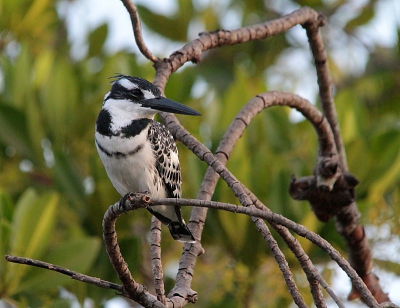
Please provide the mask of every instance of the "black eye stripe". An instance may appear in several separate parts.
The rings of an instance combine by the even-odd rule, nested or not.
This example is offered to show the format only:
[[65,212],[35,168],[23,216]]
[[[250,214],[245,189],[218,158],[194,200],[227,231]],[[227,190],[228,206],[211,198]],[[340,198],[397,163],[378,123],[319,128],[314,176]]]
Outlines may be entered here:
[[139,100],[144,99],[144,95],[142,91],[138,88],[135,88],[130,90],[126,88],[118,83],[114,83],[112,86],[111,92],[108,98],[117,99],[122,99]]

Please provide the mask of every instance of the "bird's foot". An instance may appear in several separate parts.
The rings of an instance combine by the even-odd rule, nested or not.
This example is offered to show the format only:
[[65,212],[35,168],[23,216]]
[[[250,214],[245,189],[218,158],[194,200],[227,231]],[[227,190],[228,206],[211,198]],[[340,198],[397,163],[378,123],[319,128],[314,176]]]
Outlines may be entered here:
[[130,192],[126,194],[120,199],[119,203],[119,207],[121,211],[122,210],[125,212],[123,213],[127,213],[127,209],[126,204],[127,200],[132,198],[134,193]]
[[[137,193],[129,192],[122,197],[119,202],[119,209],[123,211],[125,214],[129,210],[130,210],[141,207],[147,207],[147,204],[150,200],[150,192],[148,191],[143,191],[145,192]],[[135,204],[132,209],[132,205],[131,203],[130,207],[128,202],[135,203]],[[138,198],[141,198],[141,204],[136,202],[138,202]]]

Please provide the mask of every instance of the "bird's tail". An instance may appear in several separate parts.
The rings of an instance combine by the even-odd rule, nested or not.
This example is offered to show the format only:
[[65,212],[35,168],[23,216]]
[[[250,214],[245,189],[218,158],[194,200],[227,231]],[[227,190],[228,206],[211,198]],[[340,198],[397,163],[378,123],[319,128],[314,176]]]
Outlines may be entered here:
[[176,240],[182,242],[194,243],[196,241],[195,240],[191,232],[188,228],[186,224],[184,222],[180,222],[176,221],[177,222],[171,222],[168,226],[169,230],[171,234],[175,241]]

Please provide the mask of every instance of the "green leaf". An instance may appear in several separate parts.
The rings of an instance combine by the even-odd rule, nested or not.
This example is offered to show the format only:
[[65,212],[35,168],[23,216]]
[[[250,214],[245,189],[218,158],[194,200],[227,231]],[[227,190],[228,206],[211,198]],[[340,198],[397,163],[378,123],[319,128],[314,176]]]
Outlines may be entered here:
[[105,42],[107,38],[108,30],[108,26],[107,24],[103,24],[90,33],[88,40],[89,46],[88,56],[91,57],[98,56],[102,53],[102,49]]
[[32,206],[39,198],[35,190],[31,189],[27,189],[19,199],[16,205],[15,209],[14,218],[12,224],[12,230],[11,251],[13,254],[20,255],[25,251],[25,248],[28,244],[29,238],[31,234],[34,227],[30,222],[32,217],[32,222],[35,218],[30,216],[31,212],[34,211],[33,215],[38,213]]
[[0,290],[4,290],[4,283],[6,280],[5,276],[6,274],[8,261],[7,263],[5,259],[4,258],[5,255],[8,254],[11,231],[11,229],[10,222],[5,219],[3,218],[5,217],[0,217],[0,240],[1,238],[0,245]]
[[10,89],[12,93],[11,99],[12,105],[22,111],[23,111],[24,105],[26,98],[31,96],[32,92],[31,76],[30,72],[32,71],[32,60],[30,52],[28,47],[26,44],[22,44],[21,47],[22,48],[15,63],[12,67],[12,71],[10,83]]
[[7,220],[7,221],[11,221],[13,214],[13,206],[12,202],[6,193],[0,190],[0,218]]
[[26,30],[30,28],[35,27],[36,24],[40,19],[51,4],[52,1],[48,0],[34,0],[36,1],[32,1],[30,6],[22,21],[20,22],[19,27],[20,28],[25,28]]
[[6,146],[10,146],[14,147],[19,154],[28,158],[33,159],[34,157],[30,141],[28,137],[28,132],[26,122],[26,117],[24,113],[20,111],[13,107],[5,105],[0,105],[0,139]]
[[[145,7],[146,6],[137,5],[138,10],[142,21],[152,30],[156,33],[174,41],[186,41],[187,37],[187,22],[185,19],[175,18],[170,18],[163,15],[156,14]],[[190,0],[186,2],[191,2]]]
[[[54,246],[49,253],[47,253],[43,261],[70,269],[77,272],[84,273],[88,271],[94,263],[98,254],[101,244],[100,239],[87,237],[83,238],[75,238]],[[51,271],[39,268],[34,268],[29,273],[19,287],[19,292],[23,291],[27,291],[31,293],[54,289],[60,286],[69,284],[73,281],[70,277]]]
[[85,201],[85,194],[83,184],[83,180],[79,173],[78,169],[74,164],[71,157],[61,151],[54,151],[55,158],[54,175],[56,182],[57,186],[73,201],[76,210],[82,211],[83,208],[81,206]]
[[[55,224],[55,217],[58,200],[57,194],[47,194],[40,197],[31,189],[28,189],[23,195],[17,203],[11,229],[10,254],[18,256],[22,256],[28,258],[39,258],[48,244],[53,232]],[[8,268],[8,288],[10,293],[15,292],[21,279],[30,268],[16,264],[11,264]]]
[[345,28],[346,31],[351,31],[355,28],[359,26],[363,25],[369,22],[374,16],[374,3],[373,1],[367,5],[362,11],[360,15],[352,20],[348,23],[347,24]]
[[51,138],[52,143],[59,148],[61,148],[65,141],[65,137],[69,134],[71,125],[74,124],[75,119],[77,118],[75,114],[79,111],[78,104],[78,92],[76,80],[71,65],[64,61],[59,61],[56,66],[53,67],[53,71],[44,90],[44,97],[40,100],[43,115],[46,120],[50,132],[52,133]]
[[14,218],[12,225],[13,238],[12,239],[12,254],[19,255],[23,255],[24,257],[33,258],[40,256],[44,248],[47,244],[55,224],[56,207],[58,202],[58,196],[55,194],[47,194],[40,197],[32,189],[28,189],[19,200],[16,206]]

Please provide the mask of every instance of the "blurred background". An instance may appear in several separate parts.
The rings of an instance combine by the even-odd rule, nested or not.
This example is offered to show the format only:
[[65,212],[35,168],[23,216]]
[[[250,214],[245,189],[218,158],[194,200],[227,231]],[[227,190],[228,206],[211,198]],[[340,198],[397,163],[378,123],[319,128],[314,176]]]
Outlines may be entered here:
[[[140,55],[134,43],[129,17],[119,0],[0,0],[0,307],[124,307],[114,292],[74,281],[58,273],[4,262],[3,255],[10,254],[42,260],[106,280],[118,282],[104,249],[101,238],[101,222],[105,210],[119,198],[108,179],[94,146],[94,126],[104,95],[110,87],[108,78],[116,73],[138,76],[152,80],[154,73],[151,63]],[[400,240],[400,53],[399,49],[400,5],[396,0],[314,0],[290,1],[188,0],[149,1],[136,1],[144,30],[145,41],[156,56],[166,57],[202,32],[218,29],[232,29],[274,19],[305,5],[326,14],[329,24],[322,29],[335,88],[335,99],[350,169],[360,181],[356,191],[359,210],[373,249],[374,271],[380,277],[381,285],[395,303],[400,304]],[[284,34],[261,41],[207,51],[199,65],[187,64],[171,77],[166,88],[166,96],[203,112],[203,117],[178,117],[182,124],[211,150],[215,150],[228,125],[243,105],[260,92],[278,90],[294,92],[319,105],[315,70],[304,30],[298,26]],[[297,113],[285,108],[273,108],[262,113],[254,120],[238,143],[227,167],[270,208],[320,234],[346,256],[345,248],[332,223],[323,224],[317,221],[307,203],[292,201],[287,192],[291,174],[303,176],[312,174],[317,152],[316,137],[312,126]],[[202,243],[207,253],[198,259],[192,286],[200,295],[195,307],[289,307],[293,304],[277,265],[248,217],[210,210],[205,226]],[[138,211],[120,218],[117,223],[118,238],[125,258],[134,277],[149,288],[152,284],[149,256],[148,234],[151,215],[145,211]],[[343,301],[351,289],[349,280],[322,251],[300,238],[304,248]],[[195,198],[207,166],[179,143],[184,197]],[[182,245],[173,241],[164,227],[163,232],[163,260],[167,293],[173,285]],[[278,240],[286,255],[300,289],[308,304],[312,304],[306,278],[288,249]],[[213,200],[236,203],[236,199],[224,183],[219,183]],[[362,307],[357,301],[345,307]],[[183,217],[188,217],[190,209],[185,208]]]

